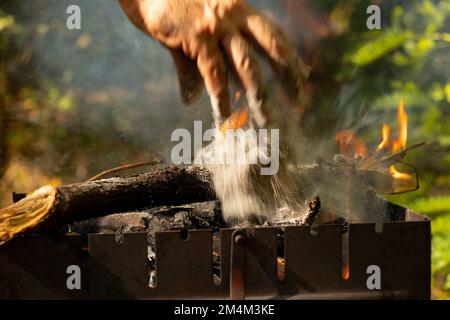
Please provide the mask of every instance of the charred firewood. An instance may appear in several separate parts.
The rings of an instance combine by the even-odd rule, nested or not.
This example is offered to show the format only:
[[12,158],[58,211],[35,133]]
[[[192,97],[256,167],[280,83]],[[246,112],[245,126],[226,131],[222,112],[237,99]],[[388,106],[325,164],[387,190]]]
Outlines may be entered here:
[[321,206],[320,198],[317,196],[315,196],[312,201],[309,202],[308,207],[308,211],[302,222],[304,222],[302,224],[309,226],[311,226],[320,210]]
[[227,226],[222,218],[220,205],[219,201],[208,201],[206,202],[194,203],[183,205],[170,206],[166,205],[132,212],[114,214],[84,221],[77,222],[70,225],[70,231],[79,234],[101,233],[122,232],[141,232],[145,231],[153,235],[157,232],[172,230],[207,229],[219,229]]

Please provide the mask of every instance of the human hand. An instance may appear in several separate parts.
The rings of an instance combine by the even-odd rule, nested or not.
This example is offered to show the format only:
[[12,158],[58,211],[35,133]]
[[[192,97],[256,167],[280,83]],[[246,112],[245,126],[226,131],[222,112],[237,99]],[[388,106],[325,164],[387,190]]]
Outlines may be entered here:
[[270,120],[264,104],[265,87],[258,64],[252,53],[253,46],[267,56],[275,72],[280,79],[287,94],[294,100],[300,98],[302,82],[307,78],[309,71],[297,54],[281,30],[252,7],[244,0],[120,0],[121,5],[128,18],[140,29],[160,42],[171,51],[177,69],[183,101],[189,104],[196,100],[205,84],[211,99],[214,114],[219,121],[227,118],[231,115],[228,87],[228,71],[233,72],[240,81],[246,93],[247,102],[257,125],[263,128]]

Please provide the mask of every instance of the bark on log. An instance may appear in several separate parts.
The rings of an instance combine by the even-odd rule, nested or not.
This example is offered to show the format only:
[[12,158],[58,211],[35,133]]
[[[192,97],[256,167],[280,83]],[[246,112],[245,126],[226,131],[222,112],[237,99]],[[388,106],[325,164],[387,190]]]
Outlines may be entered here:
[[114,213],[118,213],[163,205],[176,205],[213,200],[217,199],[211,186],[209,172],[201,167],[188,167],[184,168],[172,167],[153,169],[147,173],[124,178],[114,178],[69,185],[58,188],[57,203],[50,218],[46,224],[51,227],[67,223],[103,216]]

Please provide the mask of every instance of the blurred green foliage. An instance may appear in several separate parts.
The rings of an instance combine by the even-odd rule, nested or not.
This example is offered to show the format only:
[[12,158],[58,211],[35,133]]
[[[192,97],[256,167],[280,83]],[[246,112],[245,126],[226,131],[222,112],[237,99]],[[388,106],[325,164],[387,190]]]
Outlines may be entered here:
[[[426,147],[409,153],[406,160],[417,167],[420,175],[420,187],[418,191],[396,196],[387,196],[390,200],[432,217],[432,251],[433,297],[446,299],[450,298],[450,135],[450,1],[440,1],[422,0],[399,4],[382,2],[384,10],[389,9],[389,15],[385,16],[382,30],[364,32],[360,35],[347,35],[351,40],[344,56],[345,65],[341,70],[342,74],[336,75],[341,79],[352,78],[351,82],[355,83],[364,93],[368,92],[370,112],[385,112],[384,121],[395,126],[395,111],[400,97],[404,97],[409,119],[409,134],[408,139],[410,144],[425,141],[431,143]],[[377,132],[371,132],[370,139],[376,139]]]

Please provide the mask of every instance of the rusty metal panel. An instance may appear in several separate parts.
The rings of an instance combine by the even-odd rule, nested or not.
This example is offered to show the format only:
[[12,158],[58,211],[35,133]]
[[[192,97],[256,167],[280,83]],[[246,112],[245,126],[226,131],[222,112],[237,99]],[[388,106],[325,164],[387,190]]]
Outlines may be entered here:
[[367,280],[369,276],[367,268],[372,265],[378,265],[381,271],[381,291],[407,290],[407,297],[414,299],[430,299],[430,264],[430,221],[392,222],[384,223],[382,232],[378,233],[375,230],[375,224],[350,224],[349,233],[350,276],[348,283],[349,288],[357,290],[367,290]]
[[246,252],[245,284],[246,294],[250,296],[259,296],[263,295],[274,296],[278,294],[277,265],[277,240],[276,238],[277,228],[257,228],[252,230],[250,237],[249,237],[245,246]]
[[[407,298],[430,299],[430,222],[422,216],[407,211],[406,221],[384,223],[382,233],[376,233],[374,224],[349,224],[349,246],[350,278],[346,281],[341,279],[342,230],[340,225],[321,225],[314,229],[318,234],[311,234],[310,227],[286,227],[284,235],[286,279],[281,283],[277,278],[277,228],[257,228],[250,230],[238,230],[245,233],[246,239],[239,248],[232,241],[233,229],[221,229],[220,236],[221,285],[217,286],[213,284],[212,243],[212,230],[190,230],[186,239],[182,238],[184,233],[179,231],[169,231],[156,234],[156,289],[148,286],[149,277],[147,233],[124,233],[122,239],[113,234],[89,235],[89,249],[83,242],[83,238],[78,236],[28,236],[18,238],[0,247],[0,298],[7,299],[86,299],[103,298],[142,299],[191,298],[230,298],[230,274],[236,266],[242,268],[241,295],[247,298],[262,297],[268,298],[323,299],[359,298],[368,299]],[[66,283],[68,275],[66,271],[69,265],[79,265],[82,270],[82,290],[68,290]],[[368,265],[378,265],[381,270],[381,290],[371,290],[366,286]],[[232,252],[236,257],[237,264],[233,267]]]
[[[78,265],[83,271],[86,267],[87,251],[82,250],[81,236],[53,236],[34,236],[20,237],[0,247],[0,299],[74,299],[83,298],[84,292],[77,290],[68,290],[66,283],[68,275],[67,268],[71,265]],[[86,279],[82,277],[82,287]]]
[[231,242],[232,234],[236,229],[220,229],[220,253],[221,287],[221,292],[222,296],[227,297],[230,295],[230,276],[231,254]]
[[233,231],[232,235],[231,244],[231,255],[230,274],[230,278],[229,295],[232,300],[240,300],[245,298],[246,292],[245,274],[246,264],[246,258],[247,256],[246,251],[246,246],[249,239],[247,232],[244,230],[238,230]]
[[[244,247],[239,251],[245,255],[244,278],[245,296],[249,297],[274,296],[278,295],[279,283],[277,277],[277,228],[256,228],[251,230],[244,230],[244,232],[248,232]],[[232,241],[231,237],[234,229],[223,229],[221,232],[221,261],[222,283],[223,295],[229,296],[230,275],[231,253]]]
[[109,298],[132,299],[142,295],[146,290],[148,286],[147,265],[147,233],[125,233],[119,243],[116,241],[116,234],[93,234],[89,235],[89,250],[90,254],[88,282],[87,287],[89,298]]
[[290,295],[298,293],[312,293],[338,290],[341,284],[341,264],[342,238],[340,225],[321,225],[316,228],[312,234],[310,227],[286,227],[285,232],[285,261],[286,278],[284,282],[285,290],[284,295]]
[[212,230],[193,230],[188,232],[188,239],[182,239],[180,231],[172,231],[156,233],[156,288],[155,290],[160,298],[188,298],[211,297],[217,297],[221,295],[221,288],[213,284],[212,261]]

